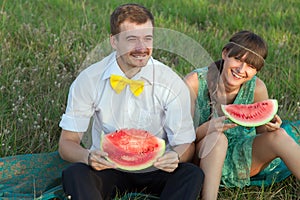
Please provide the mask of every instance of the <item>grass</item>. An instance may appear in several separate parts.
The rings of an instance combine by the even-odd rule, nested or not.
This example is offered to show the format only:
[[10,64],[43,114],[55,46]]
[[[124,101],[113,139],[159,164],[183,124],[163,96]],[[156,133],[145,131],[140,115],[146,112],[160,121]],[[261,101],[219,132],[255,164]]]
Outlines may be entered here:
[[[106,41],[109,35],[109,15],[115,7],[127,1],[65,0],[27,0],[0,0],[0,108],[0,138],[1,144],[0,157],[19,154],[57,151],[57,143],[60,132],[58,125],[61,116],[65,109],[66,100],[69,86],[82,68],[86,58],[94,49],[98,45]],[[264,69],[257,75],[266,82],[271,98],[278,99],[280,106],[279,114],[283,119],[292,120],[300,120],[300,58],[300,15],[300,2],[296,0],[287,0],[283,2],[279,0],[254,1],[194,0],[169,0],[163,1],[157,0],[147,1],[137,0],[153,11],[156,18],[156,26],[176,31],[200,44],[212,60],[219,59],[222,47],[233,33],[243,29],[250,29],[265,38],[269,45],[269,54]],[[220,192],[220,199],[297,199],[300,195],[299,182],[292,176],[283,182],[267,188],[250,187],[241,190],[231,189],[225,189]],[[187,51],[182,55],[171,53],[162,49],[155,50],[154,56],[163,61],[183,76],[195,68],[203,67],[207,64],[206,60],[196,60],[193,64],[189,62],[192,56],[197,57],[198,46],[195,51]]]

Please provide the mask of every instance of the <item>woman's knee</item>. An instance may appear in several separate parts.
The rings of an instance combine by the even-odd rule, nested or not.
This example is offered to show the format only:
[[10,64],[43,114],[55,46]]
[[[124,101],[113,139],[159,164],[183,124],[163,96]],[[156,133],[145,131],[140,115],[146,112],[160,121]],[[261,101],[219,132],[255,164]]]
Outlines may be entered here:
[[228,147],[228,140],[225,134],[223,133],[216,133],[218,134],[216,140],[215,144],[214,145],[214,150],[217,154],[218,152],[223,154],[223,152],[226,152]]
[[228,145],[228,140],[225,134],[224,133],[220,133],[218,141],[218,146],[222,148],[222,150],[227,149]]
[[279,128],[281,129],[278,129],[274,131],[268,133],[267,137],[270,143],[271,142],[273,144],[280,144],[280,145],[284,143],[285,143],[289,144],[288,143],[293,141],[293,137],[292,139],[283,128]]
[[210,155],[216,157],[224,157],[226,154],[228,146],[228,140],[226,136],[222,133],[215,132],[208,135],[197,145],[197,154],[199,158],[205,158],[205,157]]

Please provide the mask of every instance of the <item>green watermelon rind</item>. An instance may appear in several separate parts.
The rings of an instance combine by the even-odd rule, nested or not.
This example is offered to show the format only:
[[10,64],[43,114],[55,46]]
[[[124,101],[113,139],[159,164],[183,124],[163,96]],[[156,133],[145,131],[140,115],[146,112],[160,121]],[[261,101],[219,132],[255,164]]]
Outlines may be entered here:
[[[237,119],[228,112],[227,113],[226,106],[228,105],[221,105],[221,108],[223,112],[230,120],[239,125],[246,127],[257,127],[265,124],[272,120],[276,114],[278,110],[278,101],[275,99],[267,99],[269,100],[264,100],[273,104],[273,108],[274,108],[270,114],[259,122],[255,122],[255,123],[250,121],[248,122],[241,121],[238,119]],[[246,104],[245,104],[246,106],[248,105]],[[230,105],[232,105],[231,103]]]
[[[120,169],[128,171],[137,171],[145,169],[151,167],[158,158],[162,156],[165,152],[166,147],[165,142],[163,139],[153,136],[154,137],[155,137],[157,141],[160,148],[159,149],[161,150],[157,151],[156,152],[156,157],[155,155],[152,159],[145,163],[134,166],[132,165],[128,166],[120,164],[115,161],[109,157],[109,154],[106,158],[109,162],[114,163],[118,169]],[[101,137],[101,143],[100,148],[103,152],[103,143],[105,135],[106,134],[102,134]],[[115,146],[114,146],[114,148],[119,148]],[[120,150],[122,150],[121,148]]]

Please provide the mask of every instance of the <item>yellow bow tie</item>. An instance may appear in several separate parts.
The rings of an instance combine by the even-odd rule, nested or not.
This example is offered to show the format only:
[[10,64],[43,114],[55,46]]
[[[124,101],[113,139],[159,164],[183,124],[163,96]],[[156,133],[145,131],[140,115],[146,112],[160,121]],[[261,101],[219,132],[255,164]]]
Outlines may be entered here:
[[118,94],[127,86],[125,85],[129,85],[130,87],[131,92],[136,96],[139,96],[143,90],[144,86],[144,82],[139,80],[131,80],[121,76],[117,75],[111,75],[110,79],[110,83],[112,87],[116,92]]

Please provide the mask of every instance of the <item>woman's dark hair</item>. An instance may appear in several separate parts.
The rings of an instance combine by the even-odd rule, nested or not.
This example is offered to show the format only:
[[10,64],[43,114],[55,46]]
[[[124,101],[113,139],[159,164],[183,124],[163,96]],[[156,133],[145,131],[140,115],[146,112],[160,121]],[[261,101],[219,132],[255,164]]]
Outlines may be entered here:
[[122,5],[115,9],[110,18],[110,25],[111,35],[115,35],[120,33],[120,24],[127,20],[134,23],[141,24],[145,23],[149,20],[151,20],[153,27],[154,25],[154,18],[151,12],[146,8],[145,7],[138,4],[130,3],[131,4],[126,4]]
[[242,31],[238,32],[231,37],[229,41],[223,48],[224,51],[225,49],[228,53],[228,57],[233,57],[242,58],[246,53],[246,57],[243,61],[254,66],[257,70],[258,72],[264,65],[264,63],[268,53],[268,48],[266,43],[261,37],[257,35],[252,32],[244,30],[245,31]]

